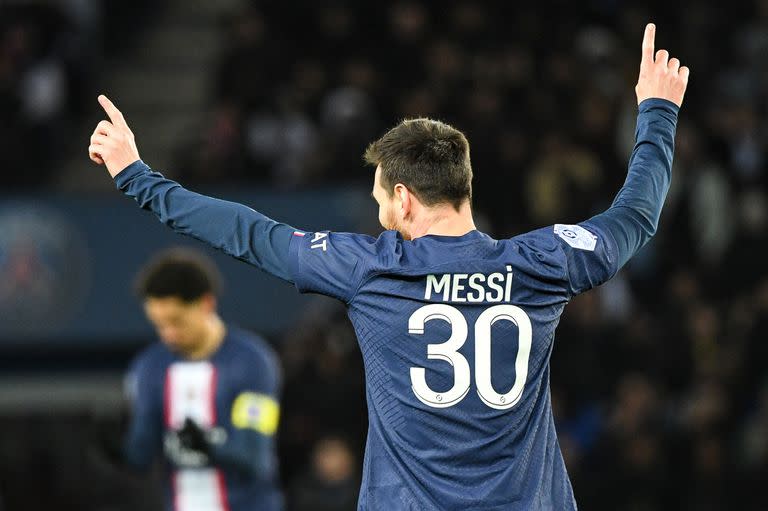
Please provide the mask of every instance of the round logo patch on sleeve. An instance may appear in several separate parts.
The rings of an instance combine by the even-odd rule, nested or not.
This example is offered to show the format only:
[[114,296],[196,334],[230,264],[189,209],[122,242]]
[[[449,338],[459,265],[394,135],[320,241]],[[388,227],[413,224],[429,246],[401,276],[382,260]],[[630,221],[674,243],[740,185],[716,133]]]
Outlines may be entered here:
[[596,246],[597,236],[593,234],[586,229],[578,225],[555,224],[554,229],[555,234],[564,240],[571,246],[577,249],[589,251],[594,251]]

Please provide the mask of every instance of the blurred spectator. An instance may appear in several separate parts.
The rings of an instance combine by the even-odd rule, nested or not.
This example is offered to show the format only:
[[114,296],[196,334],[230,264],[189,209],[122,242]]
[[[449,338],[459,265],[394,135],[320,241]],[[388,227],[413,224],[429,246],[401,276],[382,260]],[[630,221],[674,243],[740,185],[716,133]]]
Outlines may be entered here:
[[321,439],[314,447],[311,464],[309,471],[301,476],[294,482],[293,501],[289,508],[294,511],[351,511],[356,509],[359,486],[354,456],[348,444],[340,438],[331,436]]

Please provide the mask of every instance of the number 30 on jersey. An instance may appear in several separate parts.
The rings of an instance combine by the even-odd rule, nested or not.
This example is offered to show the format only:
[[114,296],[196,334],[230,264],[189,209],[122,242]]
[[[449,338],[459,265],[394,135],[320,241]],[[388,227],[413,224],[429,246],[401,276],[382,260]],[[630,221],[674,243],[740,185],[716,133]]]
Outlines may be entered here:
[[[532,329],[530,319],[522,309],[513,305],[506,304],[493,306],[485,310],[475,321],[475,383],[479,397],[488,406],[496,409],[503,410],[513,407],[521,398],[527,375],[532,339]],[[470,388],[470,366],[466,358],[458,352],[467,340],[468,332],[467,321],[457,308],[446,304],[429,304],[418,309],[410,316],[408,324],[409,333],[419,335],[424,333],[426,323],[432,320],[443,320],[451,325],[451,336],[446,342],[439,344],[429,344],[427,348],[427,358],[447,361],[454,367],[454,385],[446,392],[436,392],[427,385],[425,375],[426,370],[422,367],[410,367],[410,374],[413,391],[419,400],[431,407],[444,408],[455,405],[465,397]],[[493,388],[491,377],[491,328],[494,323],[503,320],[513,322],[519,328],[518,349],[515,364],[515,380],[510,390],[502,395]]]

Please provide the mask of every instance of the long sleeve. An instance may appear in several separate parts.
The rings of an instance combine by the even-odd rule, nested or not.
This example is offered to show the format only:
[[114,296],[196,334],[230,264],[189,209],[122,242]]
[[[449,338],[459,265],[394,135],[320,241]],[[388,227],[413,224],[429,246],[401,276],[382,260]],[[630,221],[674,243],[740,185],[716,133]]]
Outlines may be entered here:
[[256,431],[243,429],[232,429],[225,443],[211,446],[211,459],[214,464],[238,471],[251,477],[258,477],[269,481],[273,476],[274,465],[270,444],[274,440]]
[[237,354],[237,360],[227,365],[228,378],[234,385],[231,391],[231,400],[227,404],[228,415],[220,417],[220,425],[224,426],[227,433],[224,440],[219,442],[211,442],[211,462],[217,466],[236,471],[244,475],[271,482],[276,477],[277,463],[275,456],[275,435],[278,429],[280,410],[279,397],[282,378],[279,360],[265,342],[257,337],[248,348],[239,350]]
[[146,365],[139,362],[129,371],[126,381],[126,393],[131,406],[131,416],[127,434],[124,440],[123,451],[123,458],[127,465],[135,469],[143,471],[148,469],[161,449],[162,424],[161,405],[158,401],[158,396],[162,395],[161,391],[157,389],[155,381],[147,371]]
[[630,159],[627,177],[611,206],[604,212],[576,225],[556,224],[552,231],[564,253],[569,293],[575,295],[593,288],[605,282],[615,275],[623,265],[643,247],[656,232],[661,212],[670,184],[676,125],[679,108],[671,102],[660,99],[649,99],[640,103],[637,122],[635,146]]
[[116,185],[124,194],[135,199],[142,208],[152,211],[160,221],[177,232],[200,240],[232,256],[247,262],[281,279],[292,282],[287,264],[288,248],[295,229],[288,225],[279,223],[244,205],[209,197],[187,190],[177,183],[152,170],[143,162],[139,160],[120,172],[115,178]]
[[628,175],[623,185],[609,209],[588,221],[602,228],[610,233],[616,242],[617,271],[648,242],[656,232],[662,208],[670,185],[676,126],[678,117],[679,107],[668,101],[660,99],[647,99],[640,104],[636,130],[636,141],[629,163]]

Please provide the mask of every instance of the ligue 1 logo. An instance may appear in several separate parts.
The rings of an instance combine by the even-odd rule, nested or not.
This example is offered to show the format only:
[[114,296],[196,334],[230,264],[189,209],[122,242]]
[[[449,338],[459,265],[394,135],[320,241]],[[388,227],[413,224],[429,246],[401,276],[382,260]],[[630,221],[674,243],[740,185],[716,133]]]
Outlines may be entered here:
[[0,334],[32,335],[50,332],[65,323],[82,305],[88,282],[88,260],[83,238],[71,223],[60,213],[48,207],[19,202],[0,206],[0,315],[3,319],[0,323]]

